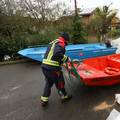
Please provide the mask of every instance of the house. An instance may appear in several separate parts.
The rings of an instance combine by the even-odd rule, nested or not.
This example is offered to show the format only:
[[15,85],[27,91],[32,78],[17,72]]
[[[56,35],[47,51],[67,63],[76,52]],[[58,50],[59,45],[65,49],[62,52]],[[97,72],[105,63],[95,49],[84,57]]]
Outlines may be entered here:
[[82,16],[82,22],[86,24],[84,25],[88,25],[91,21],[92,17],[94,16],[95,8],[87,8],[89,9],[84,9],[80,11],[79,10],[79,15]]
[[112,20],[111,24],[111,28],[113,28],[120,29],[120,19],[118,17],[114,17]]
[[[87,25],[91,22],[92,17],[93,17],[95,12],[95,8],[90,8],[88,9],[84,9],[81,11],[79,11],[79,15],[83,16],[82,17],[83,24],[84,22],[86,26]],[[111,24],[111,28],[119,28],[120,30],[120,19],[118,17],[114,17],[112,20]]]

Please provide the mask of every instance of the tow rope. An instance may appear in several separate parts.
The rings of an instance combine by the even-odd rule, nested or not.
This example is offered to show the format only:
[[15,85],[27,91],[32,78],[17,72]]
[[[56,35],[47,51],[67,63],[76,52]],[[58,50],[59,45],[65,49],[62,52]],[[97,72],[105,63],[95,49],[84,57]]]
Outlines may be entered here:
[[[71,68],[70,70],[67,62],[65,64],[67,65],[65,66],[68,71],[68,75],[71,81],[72,77],[71,76],[72,73],[79,81],[80,79],[80,75],[78,73],[77,69],[81,62],[82,61],[72,61],[70,62]],[[77,63],[78,64],[76,68],[74,65],[74,63]]]

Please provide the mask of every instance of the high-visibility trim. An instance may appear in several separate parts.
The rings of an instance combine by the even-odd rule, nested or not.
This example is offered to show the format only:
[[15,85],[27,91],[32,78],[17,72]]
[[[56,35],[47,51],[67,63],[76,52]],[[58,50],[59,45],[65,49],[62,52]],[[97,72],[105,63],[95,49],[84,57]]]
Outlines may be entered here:
[[63,63],[64,62],[67,60],[67,56],[63,55],[65,56],[62,58]]
[[64,97],[64,98],[68,98],[68,95],[67,95],[65,96]]
[[57,39],[53,41],[48,44],[52,44],[59,40],[60,39]]
[[61,97],[61,99],[67,99],[68,97],[68,95],[64,96],[63,94]]
[[49,65],[56,66],[60,66],[58,61],[49,60],[47,59],[43,59],[43,63]]
[[48,102],[48,97],[45,97],[41,96],[41,100],[45,102]]
[[51,48],[47,57],[47,59],[51,60],[50,59],[52,58],[54,50],[55,44],[56,43],[54,43]]
[[55,45],[58,41],[59,40],[54,40],[52,44],[51,42],[52,46],[47,57],[48,60],[52,60],[51,59],[53,55]]

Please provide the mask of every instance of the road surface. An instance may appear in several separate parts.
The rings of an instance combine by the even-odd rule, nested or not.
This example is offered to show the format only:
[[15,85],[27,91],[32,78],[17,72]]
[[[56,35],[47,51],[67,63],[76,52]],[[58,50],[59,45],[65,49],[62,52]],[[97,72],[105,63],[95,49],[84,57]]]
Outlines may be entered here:
[[[61,103],[55,87],[54,85],[52,89],[52,95],[51,93],[49,104],[46,108],[42,108],[40,102],[40,96],[42,93],[44,85],[44,77],[41,71],[41,66],[37,63],[29,62],[27,63],[22,63],[10,65],[4,65],[0,66],[0,120],[106,120],[111,111],[111,110],[115,108],[116,110],[120,111],[120,105],[118,104],[113,104],[114,102],[114,97],[116,93],[120,93],[120,85],[117,85],[109,87],[89,87],[81,85],[79,80],[74,79],[70,80],[66,80],[66,88],[69,93],[73,95],[73,99],[67,103],[63,104]],[[64,74],[68,74],[65,71]]]

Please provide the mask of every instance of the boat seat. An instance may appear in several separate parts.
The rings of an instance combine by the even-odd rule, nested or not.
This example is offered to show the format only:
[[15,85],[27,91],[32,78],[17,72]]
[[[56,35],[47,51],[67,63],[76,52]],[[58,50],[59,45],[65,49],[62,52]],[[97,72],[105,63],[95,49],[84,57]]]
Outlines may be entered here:
[[118,73],[120,70],[118,68],[110,67],[106,67],[104,70],[105,73],[111,75]]
[[119,68],[120,70],[120,59],[112,57],[108,57],[108,65],[111,67]]

